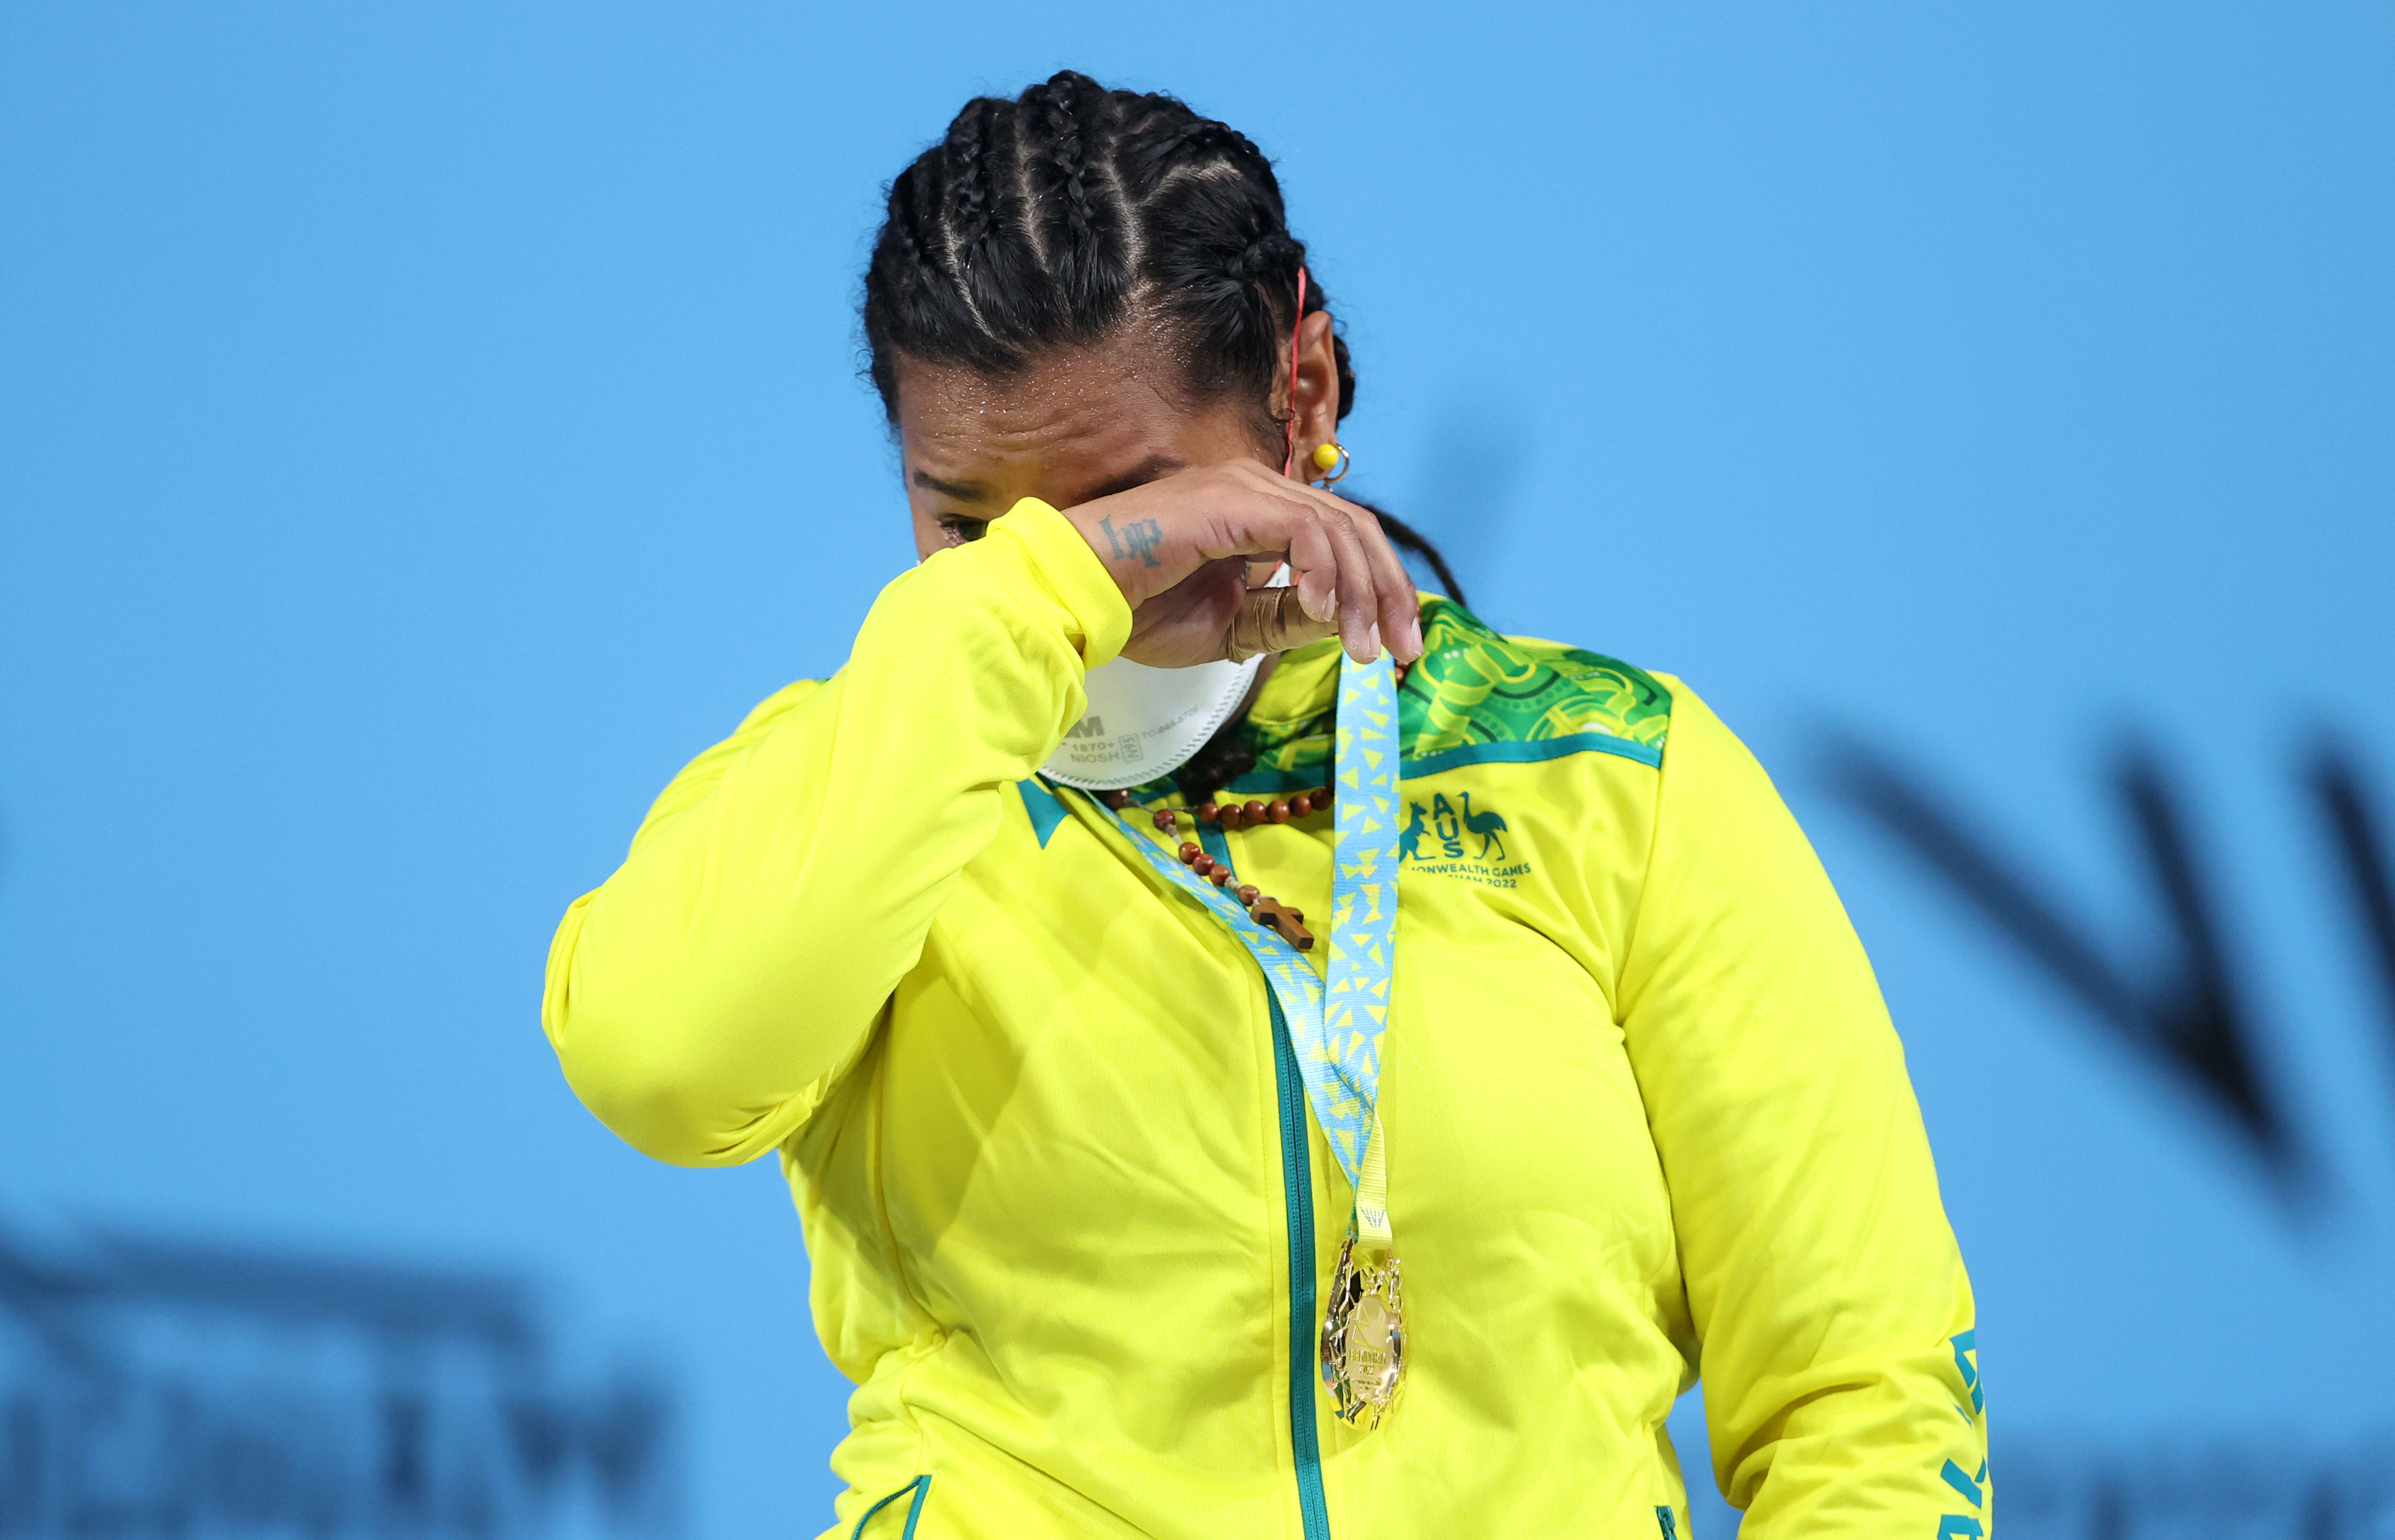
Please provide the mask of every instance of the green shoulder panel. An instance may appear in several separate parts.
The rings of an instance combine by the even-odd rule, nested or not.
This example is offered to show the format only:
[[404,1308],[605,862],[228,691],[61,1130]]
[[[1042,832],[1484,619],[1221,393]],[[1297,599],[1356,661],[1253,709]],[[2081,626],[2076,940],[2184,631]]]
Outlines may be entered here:
[[1660,767],[1673,701],[1668,690],[1647,673],[1613,658],[1555,643],[1499,635],[1453,601],[1433,598],[1422,607],[1425,655],[1409,673],[1401,690],[1401,735],[1408,776],[1422,775],[1483,760],[1535,760],[1578,752],[1608,752]]
[[[1402,774],[1410,779],[1480,762],[1528,762],[1584,752],[1607,753],[1659,767],[1670,724],[1672,696],[1661,683],[1635,666],[1595,653],[1541,640],[1501,636],[1452,600],[1428,597],[1422,607],[1425,654],[1409,672],[1399,690]],[[1334,715],[1327,709],[1305,722],[1255,724],[1256,768],[1231,785],[1237,792],[1258,795],[1308,783],[1330,758]],[[1336,674],[1336,643],[1328,641],[1287,655],[1282,667],[1323,668],[1327,678]]]

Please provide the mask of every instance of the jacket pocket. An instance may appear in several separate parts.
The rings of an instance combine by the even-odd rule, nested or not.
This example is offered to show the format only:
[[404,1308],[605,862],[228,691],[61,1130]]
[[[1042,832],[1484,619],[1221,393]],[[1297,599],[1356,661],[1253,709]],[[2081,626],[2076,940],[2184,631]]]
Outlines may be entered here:
[[[918,1523],[926,1503],[933,1478],[927,1473],[878,1500],[862,1515],[852,1532],[852,1540],[862,1540],[876,1518],[900,1499],[911,1497],[905,1510],[903,1530],[895,1531],[901,1540],[915,1540]],[[877,1535],[892,1530],[888,1522],[874,1531]]]

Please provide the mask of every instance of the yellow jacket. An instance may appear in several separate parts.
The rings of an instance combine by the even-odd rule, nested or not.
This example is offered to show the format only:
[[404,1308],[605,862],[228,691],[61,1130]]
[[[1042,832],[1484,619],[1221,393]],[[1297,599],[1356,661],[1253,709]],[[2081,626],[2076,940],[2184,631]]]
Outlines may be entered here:
[[[1408,1386],[1377,1431],[1334,1420],[1313,1369],[1313,1335],[1353,1197],[1309,1116],[1286,1033],[1257,967],[1222,924],[1152,872],[1102,809],[1034,775],[1083,708],[1083,672],[1117,654],[1131,625],[1123,598],[1069,522],[1025,501],[973,544],[936,555],[882,591],[838,676],[781,690],[664,790],[615,875],[569,908],[550,951],[543,1022],[575,1091],[622,1139],[662,1161],[728,1166],[777,1148],[805,1225],[820,1340],[857,1389],[833,1468],[848,1484],[828,1535],[1205,1537],[1687,1536],[1683,1480],[1663,1423],[1702,1354],[1714,1472],[1755,1539],[1980,1535],[1989,1503],[1971,1298],[1897,1041],[1864,955],[1814,854],[1753,758],[1685,686],[1590,653],[1492,633],[1451,602],[1425,600],[1426,654],[1402,685],[1402,910],[1381,1106],[1412,1336]],[[1250,717],[1263,755],[1242,795],[1322,783],[1338,664],[1329,641],[1285,656]],[[1242,882],[1327,915],[1328,814],[1214,836]]]

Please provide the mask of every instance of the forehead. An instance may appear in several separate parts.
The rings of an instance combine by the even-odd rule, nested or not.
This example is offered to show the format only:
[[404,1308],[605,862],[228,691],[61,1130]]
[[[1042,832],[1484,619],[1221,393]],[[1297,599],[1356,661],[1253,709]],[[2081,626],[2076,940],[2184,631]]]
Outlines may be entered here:
[[897,361],[898,428],[908,473],[988,488],[994,497],[1065,490],[1065,483],[1104,477],[1107,470],[1163,456],[1192,464],[1221,457],[1225,439],[1237,443],[1243,419],[1229,403],[1195,406],[1184,398],[1177,360],[1151,340],[1133,336],[1047,354],[1018,373],[994,376],[961,366],[936,365],[903,357]]

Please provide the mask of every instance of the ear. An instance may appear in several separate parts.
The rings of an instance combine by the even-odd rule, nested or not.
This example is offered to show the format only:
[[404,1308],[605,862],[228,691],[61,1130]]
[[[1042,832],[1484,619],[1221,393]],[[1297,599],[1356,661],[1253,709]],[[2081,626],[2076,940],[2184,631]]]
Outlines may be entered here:
[[1332,334],[1332,316],[1325,309],[1307,315],[1298,330],[1296,375],[1296,474],[1303,480],[1312,480],[1321,474],[1313,468],[1309,457],[1316,446],[1336,441],[1340,393]]

